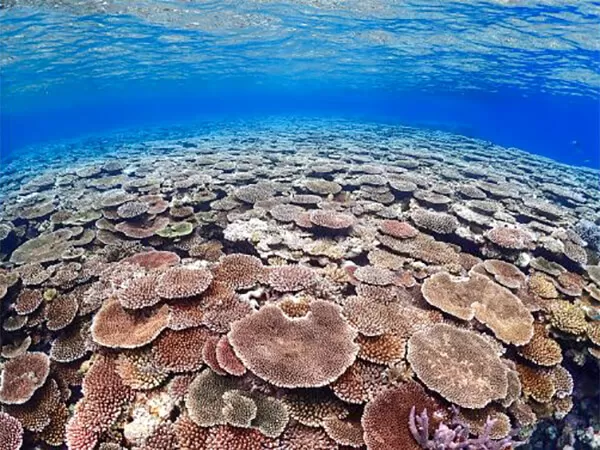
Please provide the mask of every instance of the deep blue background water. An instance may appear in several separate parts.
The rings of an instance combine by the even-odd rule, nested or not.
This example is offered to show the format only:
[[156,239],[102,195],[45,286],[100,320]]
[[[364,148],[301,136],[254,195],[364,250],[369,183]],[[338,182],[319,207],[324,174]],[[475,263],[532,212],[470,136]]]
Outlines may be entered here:
[[65,138],[74,138],[82,134],[107,132],[122,127],[144,127],[184,122],[198,118],[225,117],[239,118],[282,114],[287,115],[348,117],[390,122],[444,130],[492,141],[500,145],[517,147],[570,164],[600,167],[600,108],[596,99],[567,96],[524,96],[516,92],[483,93],[479,92],[454,93],[442,92],[399,92],[343,90],[338,91],[297,87],[292,90],[241,89],[204,91],[199,85],[197,91],[180,92],[158,91],[152,93],[130,89],[124,94],[102,95],[96,92],[88,96],[85,102],[75,101],[70,106],[68,97],[58,103],[51,103],[45,108],[39,107],[17,113],[2,114],[2,155],[6,158],[12,156],[25,146]]
[[513,146],[571,164],[600,167],[600,34],[600,2],[590,0],[568,3],[555,0],[480,0],[460,1],[404,0],[291,0],[207,1],[157,0],[126,1],[0,0],[0,85],[0,159],[13,158],[28,145],[131,127],[145,127],[216,117],[252,117],[276,114],[351,117],[435,128],[481,138],[505,146]]

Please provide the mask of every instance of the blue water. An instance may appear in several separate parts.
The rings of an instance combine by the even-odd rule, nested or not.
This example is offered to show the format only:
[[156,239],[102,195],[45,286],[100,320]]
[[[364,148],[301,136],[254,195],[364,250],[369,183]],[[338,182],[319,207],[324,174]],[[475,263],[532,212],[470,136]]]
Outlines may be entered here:
[[600,167],[599,40],[600,2],[584,1],[570,6],[557,1],[345,1],[250,2],[118,1],[41,2],[11,0],[0,10],[2,158],[12,158],[29,145],[128,127],[145,127],[214,116],[227,117],[274,115],[349,116],[445,130],[489,140],[507,147],[513,146],[574,165]]

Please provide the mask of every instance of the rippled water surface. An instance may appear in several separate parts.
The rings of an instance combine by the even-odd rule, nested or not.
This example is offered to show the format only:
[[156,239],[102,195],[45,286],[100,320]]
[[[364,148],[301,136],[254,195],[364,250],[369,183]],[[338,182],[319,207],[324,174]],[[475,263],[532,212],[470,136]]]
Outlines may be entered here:
[[[4,142],[3,150],[52,137],[70,136],[123,124],[186,118],[195,114],[298,111],[395,116],[400,121],[461,131],[577,164],[597,166],[598,72],[600,3],[592,1],[569,2],[557,0],[437,1],[243,1],[63,1],[3,0],[0,21],[3,116],[12,146]],[[23,133],[27,126],[35,133]],[[82,113],[91,120],[81,121]]]
[[0,0],[0,450],[38,449],[95,450],[419,450],[588,450],[600,448],[600,188],[600,1],[583,0],[213,0]]

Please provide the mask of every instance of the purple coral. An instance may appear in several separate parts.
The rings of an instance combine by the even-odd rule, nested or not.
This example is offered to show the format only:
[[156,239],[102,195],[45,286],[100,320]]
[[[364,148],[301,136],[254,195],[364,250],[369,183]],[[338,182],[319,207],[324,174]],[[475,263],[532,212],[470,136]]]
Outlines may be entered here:
[[426,409],[418,416],[415,407],[413,406],[410,413],[409,420],[409,429],[414,438],[423,449],[430,450],[512,450],[524,444],[526,442],[515,441],[512,436],[497,440],[491,439],[491,433],[496,420],[488,417],[482,432],[475,438],[470,437],[470,430],[468,425],[458,419],[457,409],[449,426],[445,422],[441,422],[431,438],[429,431],[429,417]]

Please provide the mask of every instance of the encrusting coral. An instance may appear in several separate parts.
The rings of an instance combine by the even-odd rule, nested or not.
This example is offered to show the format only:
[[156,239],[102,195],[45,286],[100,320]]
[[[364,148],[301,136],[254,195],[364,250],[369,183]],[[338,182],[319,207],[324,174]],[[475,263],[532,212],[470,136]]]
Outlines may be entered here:
[[[18,182],[3,183],[0,231],[0,287],[2,334],[0,389],[0,445],[1,449],[63,447],[73,450],[119,449],[246,450],[270,448],[284,450],[513,449],[540,427],[556,427],[566,435],[560,442],[583,449],[581,430],[597,430],[597,420],[589,418],[600,351],[600,275],[594,227],[600,212],[596,173],[555,163],[472,139],[403,127],[334,125],[331,129],[309,121],[262,131],[224,133],[115,146],[102,140],[103,155],[80,159],[77,148],[58,145],[43,174],[37,166],[15,165]],[[556,186],[557,172],[565,186]]]

